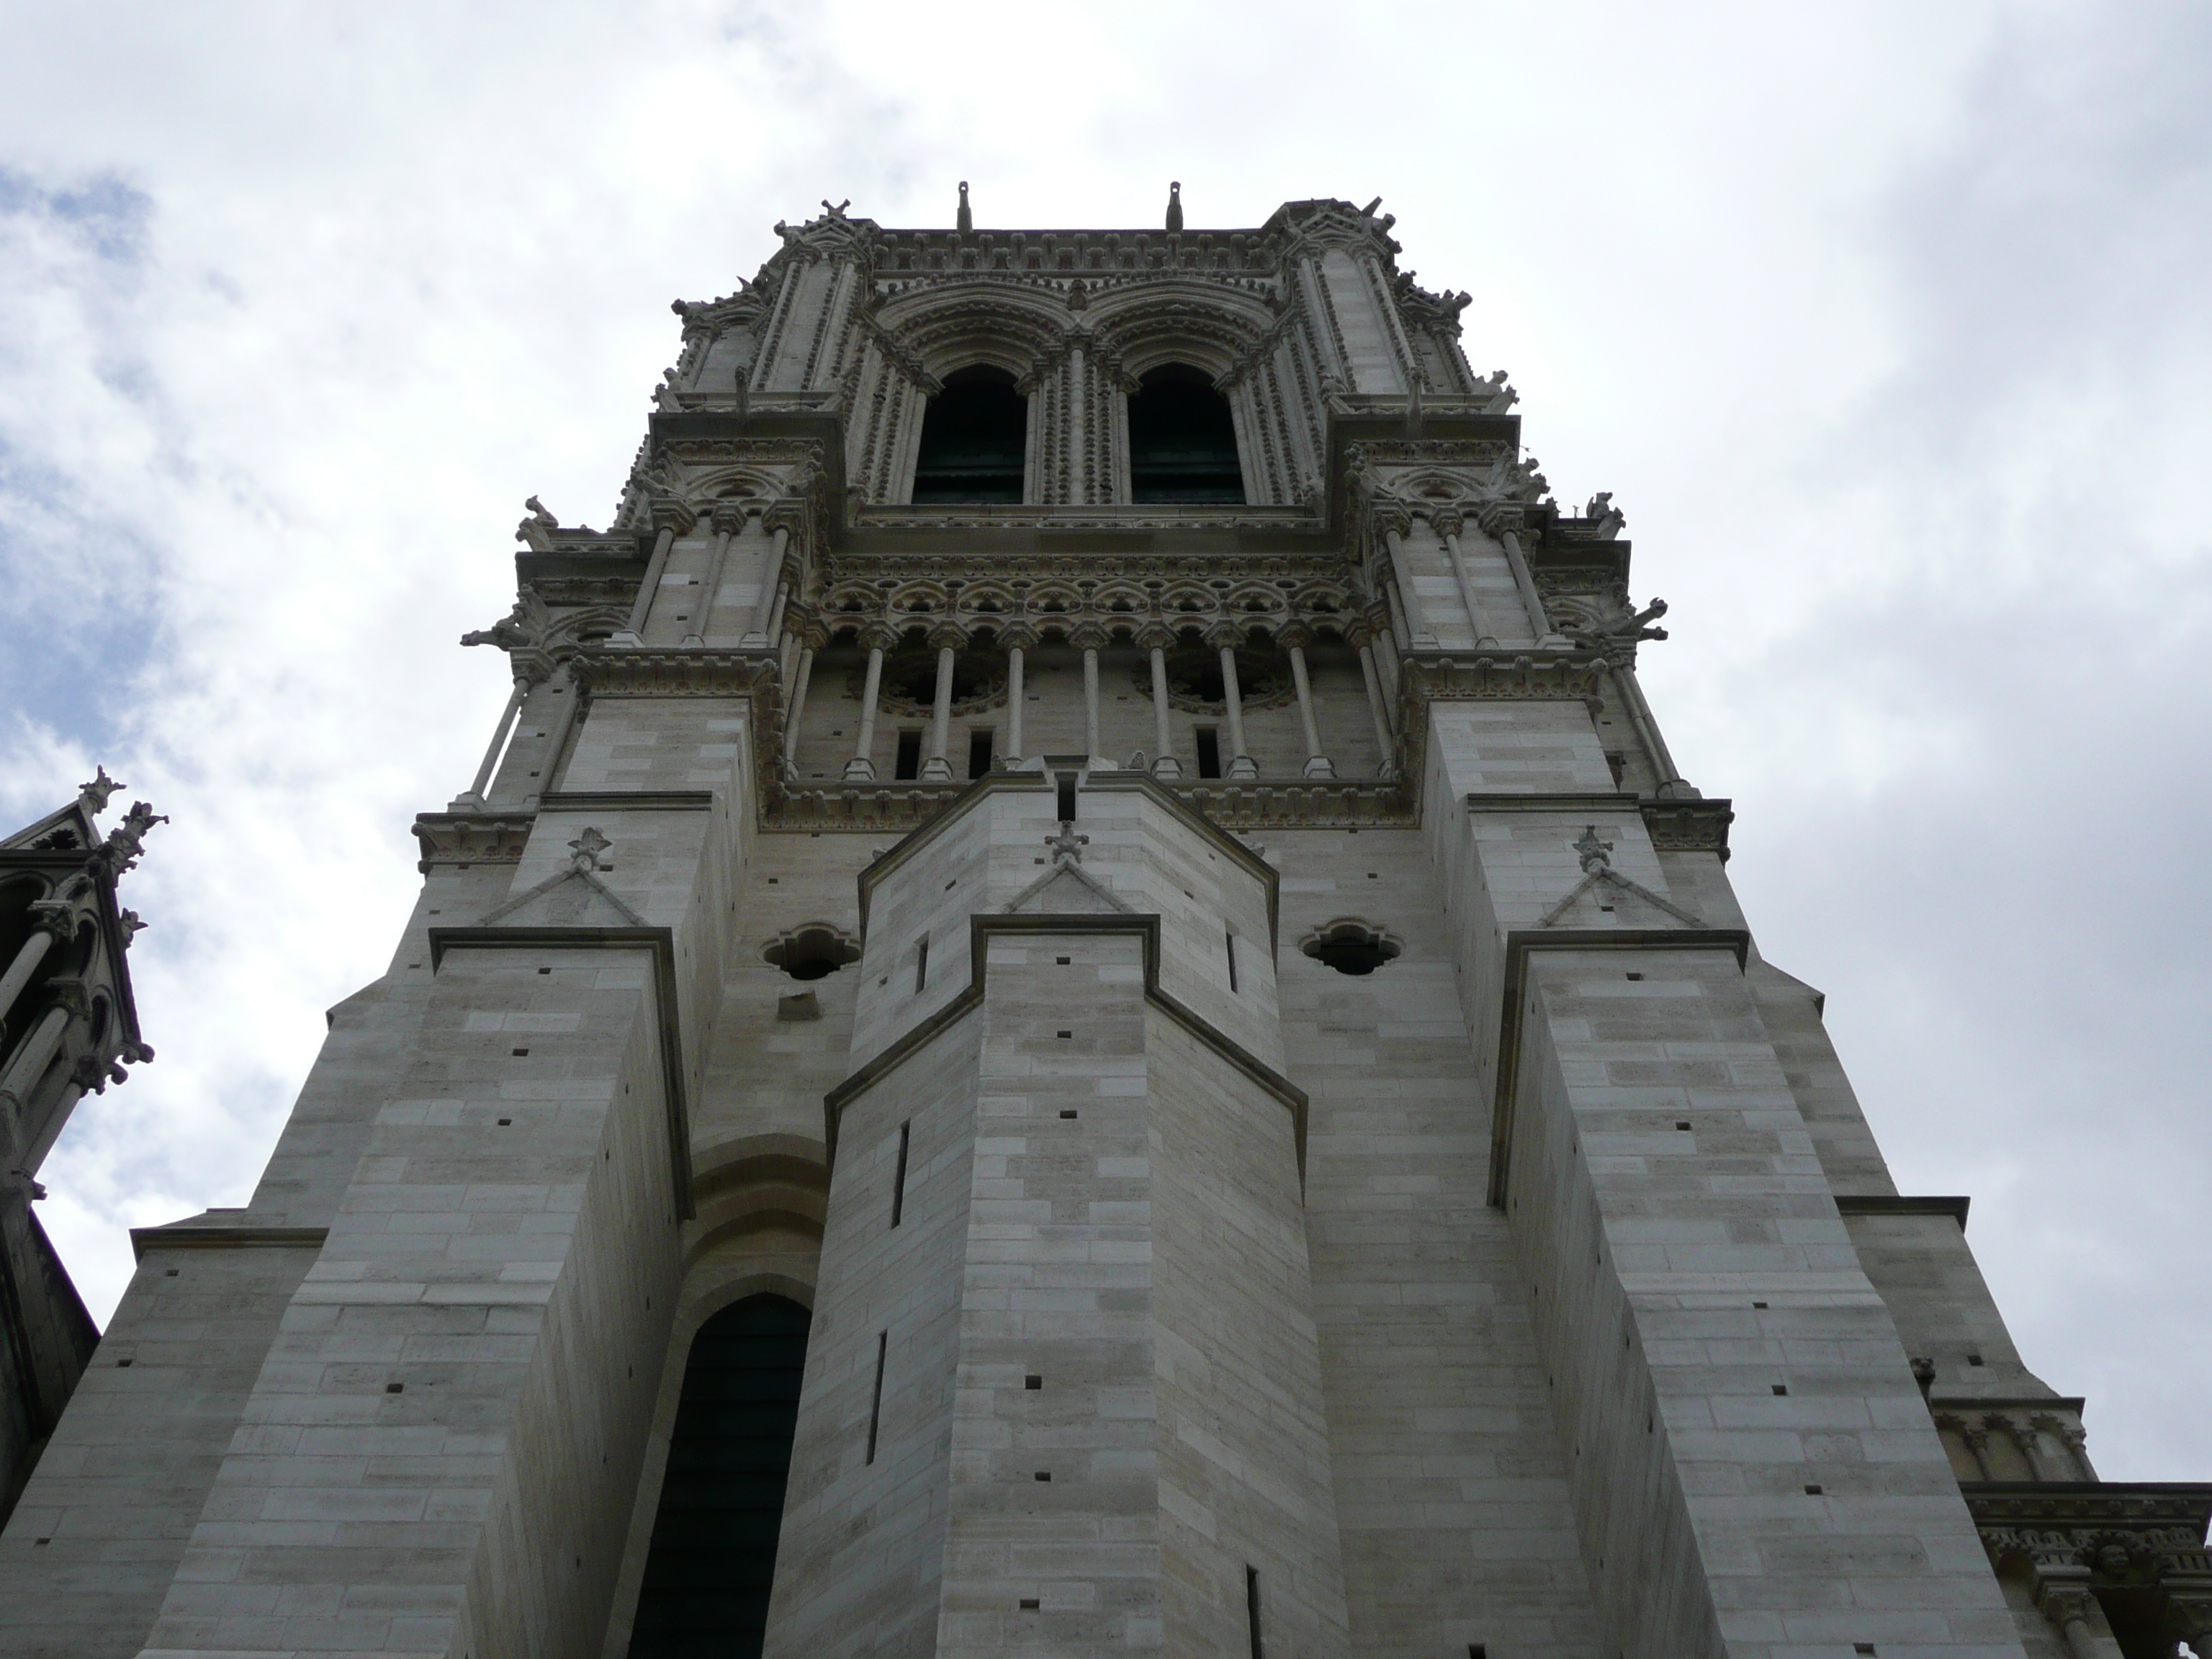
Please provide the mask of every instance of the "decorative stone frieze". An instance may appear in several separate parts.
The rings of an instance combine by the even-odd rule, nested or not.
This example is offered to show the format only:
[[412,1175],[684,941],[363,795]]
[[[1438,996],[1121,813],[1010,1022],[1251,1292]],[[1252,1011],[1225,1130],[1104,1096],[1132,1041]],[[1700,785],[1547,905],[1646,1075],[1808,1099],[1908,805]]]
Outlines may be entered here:
[[1656,850],[1715,853],[1724,861],[1730,856],[1727,832],[1735,815],[1729,799],[1702,799],[1690,800],[1650,800],[1641,803],[1640,809],[1649,836]]
[[428,813],[419,815],[411,828],[419,845],[418,871],[427,874],[436,866],[519,863],[535,822],[535,812],[502,812],[499,813]]

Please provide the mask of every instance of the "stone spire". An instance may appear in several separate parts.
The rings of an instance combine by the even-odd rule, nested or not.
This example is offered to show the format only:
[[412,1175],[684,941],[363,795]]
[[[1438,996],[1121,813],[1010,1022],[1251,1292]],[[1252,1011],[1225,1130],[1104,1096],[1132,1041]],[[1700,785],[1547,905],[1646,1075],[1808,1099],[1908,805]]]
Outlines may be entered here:
[[959,182],[959,200],[956,222],[957,231],[964,234],[973,231],[974,225],[969,198],[969,185],[965,180]]
[[1184,222],[1182,205],[1180,199],[1180,181],[1172,181],[1170,186],[1170,195],[1165,215],[1165,229],[1172,234],[1182,231]]

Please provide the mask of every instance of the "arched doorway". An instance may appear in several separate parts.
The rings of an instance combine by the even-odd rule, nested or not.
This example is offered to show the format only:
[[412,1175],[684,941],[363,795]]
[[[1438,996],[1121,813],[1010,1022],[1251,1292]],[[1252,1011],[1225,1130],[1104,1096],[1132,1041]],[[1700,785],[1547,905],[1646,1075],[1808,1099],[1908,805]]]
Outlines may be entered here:
[[691,1343],[629,1650],[630,1659],[753,1659],[761,1653],[790,1460],[811,1313],[780,1295],[761,1294],[734,1303],[704,1322]]

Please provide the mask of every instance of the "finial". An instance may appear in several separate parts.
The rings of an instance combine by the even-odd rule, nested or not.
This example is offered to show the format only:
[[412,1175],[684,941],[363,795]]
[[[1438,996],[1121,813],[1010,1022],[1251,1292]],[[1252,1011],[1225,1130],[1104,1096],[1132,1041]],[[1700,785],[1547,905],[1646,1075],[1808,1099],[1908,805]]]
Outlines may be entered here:
[[602,869],[602,857],[614,844],[596,828],[588,826],[583,829],[579,837],[568,843],[574,855],[571,861],[574,869],[580,874]]
[[969,185],[965,180],[959,182],[959,201],[956,223],[957,230],[963,234],[972,232],[974,226],[969,198]]
[[105,773],[104,766],[96,765],[95,779],[80,786],[79,801],[88,815],[95,817],[105,809],[109,799],[125,787]]
[[1180,198],[1180,181],[1171,181],[1170,200],[1166,209],[1165,228],[1170,234],[1182,231],[1184,222],[1183,211]]
[[1072,861],[1080,862],[1082,855],[1081,848],[1088,844],[1089,836],[1076,833],[1073,821],[1061,820],[1058,836],[1045,839],[1044,844],[1052,854],[1055,866]]

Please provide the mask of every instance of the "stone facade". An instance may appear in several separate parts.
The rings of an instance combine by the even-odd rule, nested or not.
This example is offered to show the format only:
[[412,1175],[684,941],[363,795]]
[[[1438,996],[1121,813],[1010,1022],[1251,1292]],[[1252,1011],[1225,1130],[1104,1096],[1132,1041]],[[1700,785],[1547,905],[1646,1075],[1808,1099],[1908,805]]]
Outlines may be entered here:
[[[1290,204],[1255,229],[1000,231],[956,230],[896,231],[828,209],[727,298],[679,307],[683,340],[610,529],[567,527],[532,501],[513,615],[465,641],[504,653],[515,690],[471,787],[418,822],[422,894],[386,975],[345,1002],[252,1202],[137,1234],[141,1267],[0,1533],[0,1653],[621,1656],[665,1620],[666,1517],[700,1498],[686,1359],[719,1313],[767,1295],[811,1311],[777,1539],[730,1548],[758,1593],[728,1650],[781,1655],[1344,1655],[1380,1659],[2166,1655],[2212,1639],[2211,1487],[2099,1482],[2086,1454],[2081,1408],[2024,1369],[1965,1243],[1966,1200],[1898,1194],[1821,1026],[1820,994],[1764,960],[1726,881],[1728,806],[1682,780],[1634,673],[1664,606],[1632,602],[1623,518],[1606,496],[1566,511],[1522,451],[1514,392],[1460,351],[1462,307],[1397,270],[1389,221],[1334,200]],[[983,373],[1012,405],[1000,499],[915,501],[917,476],[942,477],[955,393]]]

